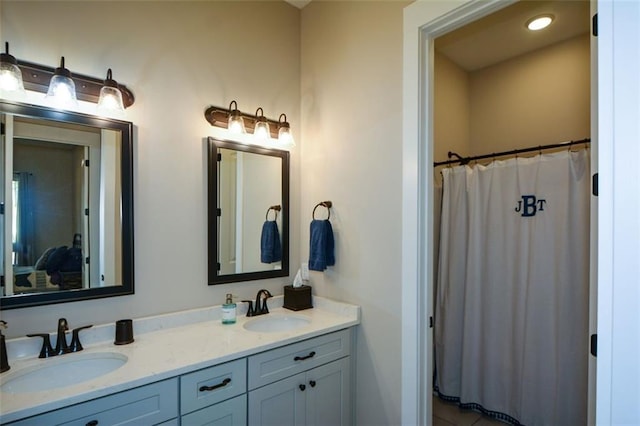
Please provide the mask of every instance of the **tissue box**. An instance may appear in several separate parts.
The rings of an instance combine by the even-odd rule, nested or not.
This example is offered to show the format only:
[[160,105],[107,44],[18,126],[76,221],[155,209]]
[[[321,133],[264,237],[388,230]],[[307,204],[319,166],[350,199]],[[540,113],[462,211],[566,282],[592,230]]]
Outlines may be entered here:
[[290,285],[284,286],[284,298],[283,307],[290,310],[297,311],[312,308],[312,304],[311,287],[306,285],[296,288]]

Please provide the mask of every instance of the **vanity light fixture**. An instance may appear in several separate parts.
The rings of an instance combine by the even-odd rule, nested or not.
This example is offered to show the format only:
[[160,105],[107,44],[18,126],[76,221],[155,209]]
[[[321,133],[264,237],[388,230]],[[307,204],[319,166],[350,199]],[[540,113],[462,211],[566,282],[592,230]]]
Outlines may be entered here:
[[278,141],[280,145],[287,146],[296,146],[290,129],[290,125],[287,121],[286,114],[282,113],[279,118],[278,127]]
[[[249,133],[253,138],[256,144],[261,144],[278,145],[284,148],[295,146],[291,133],[290,125],[287,121],[286,114],[281,114],[278,121],[265,117],[263,109],[261,107],[256,110],[256,115],[245,114],[238,110],[236,101],[232,101],[227,109],[215,106],[209,106],[204,113],[205,119],[213,126],[226,128],[230,131],[237,129],[236,133]],[[232,121],[239,124],[232,124]]]
[[554,20],[554,16],[550,14],[543,14],[545,15],[540,15],[533,18],[527,21],[526,25],[529,30],[533,31],[537,31],[545,28],[549,26]]
[[[64,57],[62,57],[60,67],[54,68],[18,59],[8,54],[8,43],[6,43],[6,53],[1,55],[2,74],[0,76],[4,77],[4,70],[10,68],[4,63],[16,65],[22,75],[23,89],[47,94],[47,99],[60,99],[57,97],[65,97],[73,104],[77,104],[77,99],[98,104],[100,103],[102,89],[108,86],[107,93],[114,94],[113,88],[120,92],[123,108],[131,106],[134,102],[133,93],[125,86],[114,81],[111,77],[111,69],[107,73],[107,79],[97,78],[70,72],[64,65]],[[98,109],[104,111],[100,106]],[[75,97],[76,101],[71,100]]]
[[124,111],[124,107],[122,93],[120,90],[116,81],[112,79],[112,70],[108,69],[106,78],[104,81],[104,85],[100,90],[100,94],[97,107],[98,109],[106,112],[113,111]]
[[16,58],[9,54],[9,43],[5,42],[5,53],[0,53],[0,94],[4,95],[9,93],[14,94],[23,95],[25,91],[23,83],[22,72],[18,66]]
[[62,107],[69,106],[77,106],[77,101],[75,83],[71,77],[71,73],[65,66],[65,59],[62,55],[59,67],[55,69],[54,74],[50,81],[47,93],[45,97],[54,102],[58,106]]
[[[237,108],[237,103],[235,100],[230,103],[229,107],[228,124],[227,126],[230,131],[237,134],[244,133],[246,132],[243,117],[241,113]],[[232,108],[235,103],[235,108]]]
[[263,113],[263,110],[260,106],[256,111],[256,120],[253,134],[257,141],[263,142],[267,142],[270,137],[270,130],[268,122]]

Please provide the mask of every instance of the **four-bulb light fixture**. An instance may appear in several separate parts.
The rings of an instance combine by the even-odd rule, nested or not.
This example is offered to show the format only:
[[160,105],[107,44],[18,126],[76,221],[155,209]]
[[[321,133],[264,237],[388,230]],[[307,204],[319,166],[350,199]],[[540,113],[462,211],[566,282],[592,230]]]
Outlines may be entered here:
[[234,100],[230,104],[228,109],[212,106],[206,109],[205,114],[205,118],[210,124],[214,126],[228,129],[230,133],[241,134],[251,134],[256,144],[261,144],[266,145],[271,144],[286,148],[295,146],[291,131],[290,125],[287,121],[286,113],[280,114],[278,121],[264,117],[264,112],[261,107],[257,108],[255,115],[246,114],[238,110],[237,102]]
[[8,41],[5,45],[5,53],[0,53],[0,97],[5,98],[22,99],[25,95],[25,89],[45,93],[47,101],[54,106],[62,108],[77,107],[77,99],[97,103],[97,111],[103,113],[120,112],[134,103],[134,96],[129,89],[113,80],[111,68],[107,72],[105,80],[78,74],[73,75],[65,66],[65,58],[61,58],[59,67],[53,68],[20,60],[9,54],[9,46]]

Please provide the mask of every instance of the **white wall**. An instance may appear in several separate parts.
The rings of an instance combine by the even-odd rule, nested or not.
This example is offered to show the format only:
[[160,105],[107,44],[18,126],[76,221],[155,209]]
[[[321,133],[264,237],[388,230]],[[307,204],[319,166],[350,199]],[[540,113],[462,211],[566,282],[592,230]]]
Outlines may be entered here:
[[[300,133],[300,11],[285,2],[113,2],[27,2],[1,1],[0,40],[10,42],[12,54],[18,58],[55,67],[63,54],[71,72],[103,77],[109,67],[113,69],[113,77],[134,91],[136,103],[126,111],[125,119],[134,122],[135,295],[4,311],[1,318],[9,323],[8,337],[23,336],[27,333],[53,331],[58,317],[66,317],[72,326],[106,323],[127,317],[138,317],[224,303],[224,294],[230,292],[244,298],[253,297],[258,289],[266,288],[275,294],[282,294],[282,286],[291,282],[287,278],[207,287],[206,152],[204,138],[214,132],[202,114],[208,105],[227,106],[232,99],[237,100],[239,109],[251,113],[261,105],[269,118],[276,118],[285,111],[295,135]],[[292,151],[292,189],[291,259],[293,266],[299,263],[298,203],[300,190],[298,149]]]
[[336,265],[323,272],[310,272],[314,293],[358,304],[362,307],[362,322],[357,334],[357,423],[363,425],[394,425],[400,423],[401,343],[401,285],[402,71],[402,10],[409,2],[395,1],[377,2],[373,1],[343,2],[314,0],[302,10],[302,111],[303,131],[302,160],[302,194],[300,200],[302,260],[308,258],[309,223],[314,205],[323,200],[333,200],[331,218],[336,240]]

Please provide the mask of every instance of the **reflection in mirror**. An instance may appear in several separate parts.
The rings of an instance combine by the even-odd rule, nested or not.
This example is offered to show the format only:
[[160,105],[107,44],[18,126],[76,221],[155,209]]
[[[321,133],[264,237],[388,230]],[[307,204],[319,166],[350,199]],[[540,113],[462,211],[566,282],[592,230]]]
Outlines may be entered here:
[[289,152],[245,145],[209,138],[209,285],[285,276],[289,274],[288,234],[289,230]]
[[0,161],[2,165],[0,192],[1,207],[0,236],[0,270],[3,285],[0,303],[5,309],[133,293],[132,153],[131,144],[132,124],[125,122],[13,103],[0,102],[0,112],[4,130],[1,138]]

